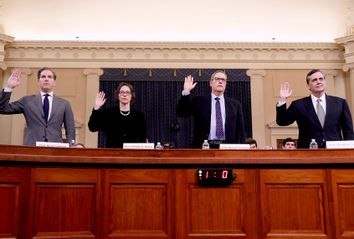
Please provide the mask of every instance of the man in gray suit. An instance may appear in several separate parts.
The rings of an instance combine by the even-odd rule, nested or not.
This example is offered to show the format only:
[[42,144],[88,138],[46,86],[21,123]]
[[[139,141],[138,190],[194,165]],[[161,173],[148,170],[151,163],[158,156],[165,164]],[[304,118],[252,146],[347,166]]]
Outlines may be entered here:
[[20,69],[15,69],[9,78],[5,87],[0,94],[0,114],[23,114],[25,118],[27,127],[26,129],[24,143],[26,145],[36,145],[36,141],[57,142],[63,142],[62,131],[62,125],[64,124],[66,134],[66,138],[68,142],[75,140],[75,129],[73,113],[69,102],[68,101],[54,95],[53,91],[56,81],[56,76],[53,70],[49,68],[43,68],[38,71],[37,75],[40,94],[25,96],[17,101],[10,103],[11,94],[14,88],[20,85],[21,71]]

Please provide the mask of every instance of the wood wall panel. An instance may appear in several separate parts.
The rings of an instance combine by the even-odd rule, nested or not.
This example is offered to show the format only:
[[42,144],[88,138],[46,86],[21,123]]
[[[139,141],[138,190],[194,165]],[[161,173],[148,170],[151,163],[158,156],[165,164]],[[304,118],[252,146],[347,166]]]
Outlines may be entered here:
[[263,238],[328,238],[331,234],[330,226],[328,221],[329,215],[327,196],[327,186],[325,180],[326,175],[324,170],[294,170],[273,169],[269,170],[261,170],[261,210],[263,222]]
[[28,187],[29,169],[23,168],[5,167],[1,167],[0,170],[0,238],[23,238],[24,225],[26,214],[26,203],[25,196],[28,192]]
[[18,230],[19,222],[19,202],[18,204],[20,198],[19,193],[20,189],[19,184],[4,184],[0,183],[0,203],[1,207],[0,212],[0,221],[2,222],[0,225],[0,238],[16,238]]
[[256,199],[256,190],[254,178],[254,171],[238,170],[233,170],[237,174],[237,178],[230,186],[224,187],[202,187],[198,185],[196,174],[197,169],[190,169],[183,171],[178,171],[176,177],[176,184],[177,182],[176,193],[177,223],[176,238],[194,238],[198,239],[205,238],[221,238],[225,239],[232,238],[253,238],[257,237],[257,230],[254,226],[257,222]]
[[[295,150],[290,152],[282,150],[159,150],[143,150],[38,148],[0,145],[0,238],[28,239],[33,238],[42,239],[52,238],[59,239],[80,238],[115,239],[241,239],[316,239],[320,238],[337,239],[354,239],[354,150]],[[233,168],[238,177],[229,187],[203,187],[198,185],[196,173],[199,167],[204,168],[210,166],[214,168]]]
[[334,203],[334,213],[336,234],[336,238],[341,239],[354,238],[354,170],[337,170],[332,170],[332,184]]
[[30,215],[34,215],[31,219],[32,225],[28,227],[30,237],[39,238],[99,238],[99,233],[98,224],[100,212],[100,176],[98,170],[90,169],[48,168],[35,168],[32,172],[32,191],[31,198],[33,207]]
[[105,180],[104,184],[105,190],[105,214],[104,218],[105,228],[105,236],[111,238],[173,238],[172,231],[174,212],[174,200],[173,195],[174,185],[172,184],[175,173],[171,170],[161,170],[157,169],[151,170],[141,169],[118,169],[116,170],[107,170],[105,173]]

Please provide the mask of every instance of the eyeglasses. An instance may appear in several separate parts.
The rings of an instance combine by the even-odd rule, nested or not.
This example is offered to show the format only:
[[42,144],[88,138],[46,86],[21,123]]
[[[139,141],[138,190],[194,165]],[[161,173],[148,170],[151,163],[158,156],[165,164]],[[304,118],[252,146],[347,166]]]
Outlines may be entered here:
[[119,95],[131,95],[131,92],[129,91],[119,91]]
[[217,81],[226,81],[226,79],[224,78],[214,77],[214,80]]

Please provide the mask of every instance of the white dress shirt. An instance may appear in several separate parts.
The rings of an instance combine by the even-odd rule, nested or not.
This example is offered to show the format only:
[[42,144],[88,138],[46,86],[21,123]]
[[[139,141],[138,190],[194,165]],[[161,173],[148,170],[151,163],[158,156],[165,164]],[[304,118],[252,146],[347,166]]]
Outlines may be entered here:
[[216,101],[215,98],[218,97],[220,102],[221,111],[223,124],[224,134],[224,138],[225,136],[225,115],[226,117],[225,110],[225,100],[223,95],[219,96],[217,96],[213,94],[211,94],[211,118],[210,125],[209,140],[215,140],[217,139],[216,134],[216,118],[215,105]]

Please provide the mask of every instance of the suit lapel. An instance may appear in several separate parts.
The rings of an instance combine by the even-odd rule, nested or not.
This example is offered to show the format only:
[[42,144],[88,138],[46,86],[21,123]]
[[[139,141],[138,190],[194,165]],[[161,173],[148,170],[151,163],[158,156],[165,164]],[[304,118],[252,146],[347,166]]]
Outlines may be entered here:
[[[330,97],[326,95],[326,104],[325,117],[324,126],[326,126],[326,121],[331,122],[332,119],[330,117],[334,115],[333,112],[336,108],[337,107],[338,107],[334,101],[334,98],[332,97]],[[332,112],[332,114],[327,114],[327,112]]]
[[308,109],[307,113],[308,111],[309,117],[308,115],[309,120],[313,122],[314,125],[321,128],[322,130],[322,127],[318,118],[316,111],[312,102],[311,96],[310,96],[306,98],[306,108]]
[[45,124],[44,115],[43,106],[42,97],[40,93],[38,94],[37,94],[35,98],[36,110],[34,110],[38,113],[36,113],[38,117],[43,124]]
[[206,109],[205,107],[206,116],[205,114],[206,119],[207,119],[209,120],[205,123],[208,123],[206,124],[209,128],[210,127],[211,117],[211,103],[213,100],[213,98],[211,94],[210,97],[206,97],[205,105]]
[[[311,108],[309,118],[314,122],[312,123],[321,129],[322,129],[322,127],[317,115],[316,111],[312,102],[311,96],[309,96],[307,102],[309,108]],[[329,106],[331,103],[328,99],[327,94],[326,96],[326,112],[328,112],[327,110]],[[325,116],[324,126],[326,125],[327,117],[327,113]]]
[[[228,111],[230,114],[231,110],[231,107],[229,102],[225,96],[224,95],[225,107],[225,128],[226,128],[230,127],[228,125],[228,120],[229,122],[228,117]],[[225,129],[225,133],[227,132]]]
[[58,109],[58,101],[56,96],[54,94],[53,97],[52,106],[48,122],[50,122],[53,118],[56,112],[56,109]]

